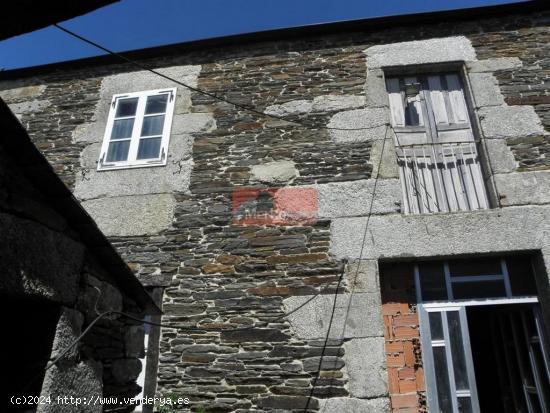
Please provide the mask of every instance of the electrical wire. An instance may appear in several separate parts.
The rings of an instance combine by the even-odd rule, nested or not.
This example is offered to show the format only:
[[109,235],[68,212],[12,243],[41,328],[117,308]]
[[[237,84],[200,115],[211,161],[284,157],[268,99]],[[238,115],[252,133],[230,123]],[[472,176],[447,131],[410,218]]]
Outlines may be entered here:
[[[267,117],[286,122],[310,128],[343,131],[361,131],[375,129],[385,125],[379,125],[371,127],[355,128],[342,128],[310,124],[295,120],[289,120],[282,116],[268,113],[252,107],[235,102],[218,95],[184,83],[126,57],[57,24],[53,24],[56,28],[78,39],[139,68],[182,86],[190,90],[263,117]],[[107,311],[98,315],[76,339],[68,346],[45,368],[44,372],[50,369],[70,351],[90,330],[100,319],[108,315],[116,314],[138,322],[155,326],[181,329],[185,331],[199,331],[204,332],[205,329],[195,328],[197,329],[177,327],[163,323],[155,323],[123,312]],[[344,265],[336,286],[331,314],[328,327],[319,362],[318,371],[314,378],[308,399],[303,412],[307,412],[319,378],[334,318],[340,285],[345,273],[345,265]],[[362,260],[369,225],[372,214],[377,185],[380,174],[380,168],[390,125],[387,123],[384,139],[373,139],[369,141],[383,140],[377,174],[374,181],[373,188],[358,261]],[[360,267],[358,263],[343,325],[341,339],[345,336],[346,325],[350,310],[356,282]],[[270,321],[271,323],[283,319],[296,312],[312,301],[328,289],[330,284],[292,311]],[[247,327],[221,331],[240,331],[258,328],[256,325]]]
[[[182,330],[188,332],[203,332],[208,329],[194,328],[178,327],[165,323],[158,323],[148,320],[144,320],[136,316],[120,311],[106,311],[99,314],[97,305],[101,295],[101,290],[96,288],[99,293],[93,308],[98,314],[95,319],[91,321],[84,331],[76,338],[64,349],[38,374],[29,381],[22,391],[23,393],[40,377],[47,371],[57,364],[68,352],[82,340],[95,324],[105,317],[111,315],[119,315],[143,324],[147,324],[155,326]],[[306,404],[305,411],[307,411],[317,383],[321,369],[324,355],[326,351],[336,307],[338,292],[345,273],[346,263],[344,263],[335,289],[334,301],[329,324],[319,363],[319,368],[314,380],[310,394]],[[374,197],[379,176],[379,171],[390,125],[387,125],[382,147],[380,160],[376,177],[374,183],[370,206],[362,242],[360,257],[362,257],[368,226],[373,208]],[[308,304],[331,287],[331,283],[328,283],[324,288],[294,309],[268,322],[271,323],[281,320],[295,313]],[[259,328],[258,326],[249,326],[247,327],[222,330],[220,332],[229,332],[249,330]],[[358,269],[355,277],[357,277]]]
[[320,374],[322,367],[323,360],[330,337],[330,333],[335,313],[337,302],[339,288],[345,272],[343,271],[338,281],[337,287],[335,291],[333,304],[330,318],[325,339],[319,361],[318,369],[313,381],[312,386],[308,398],[304,407],[304,412],[307,412],[315,390]]
[[[121,312],[112,312],[136,321],[154,326],[175,329],[187,332],[197,332],[212,331],[211,329],[190,327],[176,327],[167,323],[159,323],[145,320],[127,313]],[[267,323],[273,323],[282,320],[295,313],[315,299],[326,291],[331,288],[331,283],[328,283],[324,288],[306,300],[306,301],[287,313],[281,315],[272,320],[267,321]],[[241,327],[229,329],[219,329],[220,332],[227,332],[244,331],[261,328],[260,326],[249,326],[247,327]],[[343,265],[339,278],[342,279],[345,271],[345,265]],[[339,283],[335,290],[338,290]]]
[[[83,332],[76,338],[65,348],[42,370],[29,381],[21,391],[20,394],[24,394],[35,381],[39,378],[46,372],[54,366],[75,346],[80,342],[97,322],[106,316],[115,313],[112,311],[106,311],[101,313],[93,320],[89,324]],[[95,305],[94,307],[96,310],[97,308]],[[96,303],[97,306],[97,300]]]
[[[219,101],[227,103],[237,108],[242,109],[263,117],[269,117],[281,121],[292,123],[310,128],[343,131],[356,131],[371,130],[384,125],[378,125],[373,127],[359,128],[342,128],[319,125],[308,124],[299,121],[286,119],[285,117],[267,113],[256,108],[241,104],[184,83],[126,57],[57,24],[54,24],[58,29],[76,38],[141,69],[147,71],[184,87],[195,92],[199,93]],[[345,272],[345,265],[336,287],[333,306],[328,328],[319,363],[319,367],[312,386],[304,411],[307,411],[315,390],[322,366],[323,359],[329,338],[336,307],[339,288]],[[386,124],[385,136],[381,140],[383,141],[379,164],[376,177],[374,182],[372,194],[360,251],[359,260],[362,259],[369,224],[372,213],[377,184],[380,173],[380,169],[388,132],[390,125]],[[175,328],[164,323],[156,323],[138,318],[122,312],[115,313],[140,322],[162,327]],[[269,322],[277,321],[286,317],[302,308],[323,292],[320,292],[289,313],[283,315]],[[344,323],[344,331],[355,287],[355,284],[352,289]],[[223,331],[236,331],[257,328],[255,325],[249,327],[233,329]],[[185,331],[204,331],[204,329],[196,329],[184,328]],[[354,280],[356,280],[359,270],[358,264]],[[378,139],[370,139],[373,141]]]
[[[378,166],[374,180],[372,193],[371,195],[369,209],[367,214],[365,227],[364,231],[356,270],[346,312],[343,323],[343,328],[340,340],[342,340],[345,336],[345,330],[351,306],[353,295],[355,291],[356,282],[360,267],[359,263],[363,256],[371,216],[373,212],[377,186],[380,175],[380,170],[382,163],[388,132],[391,126],[387,126],[382,145]],[[312,398],[322,369],[322,364],[324,356],[329,339],[337,301],[338,288],[335,293],[333,306],[325,340],[320,357],[318,369],[316,374],[303,412],[306,413],[310,404]],[[326,404],[324,404],[323,411],[326,406]]]
[[263,117],[267,117],[282,121],[299,125],[307,128],[332,130],[341,131],[360,131],[376,129],[385,125],[379,125],[370,127],[350,128],[342,128],[311,124],[295,120],[286,119],[285,117],[265,112],[250,106],[239,103],[218,95],[190,85],[175,79],[158,71],[116,52],[105,47],[68,29],[57,24],[54,24],[55,27],[69,35],[74,37],[105,52],[137,67],[142,70],[147,71],[184,87],[190,90],[204,95],[214,99],[231,105],[235,107],[255,114]]
[[[182,330],[186,332],[203,332],[208,329],[178,327],[165,323],[158,323],[143,319],[131,314],[119,311],[106,311],[98,314],[97,304],[101,296],[101,289],[94,287],[100,292],[94,305],[94,309],[98,315],[96,317],[77,338],[76,338],[65,348],[38,374],[30,380],[21,392],[22,394],[43,374],[55,365],[75,346],[81,341],[96,323],[104,317],[111,315],[118,315],[138,322],[144,324],[160,327]],[[331,284],[327,284],[324,288],[297,307],[291,311],[269,321],[269,323],[275,322],[287,317],[301,309],[331,287]],[[242,331],[261,328],[257,326],[248,326],[248,327],[220,330],[224,332]],[[340,282],[343,277],[345,269],[345,265],[343,265],[339,278],[338,284],[336,288],[338,290]]]

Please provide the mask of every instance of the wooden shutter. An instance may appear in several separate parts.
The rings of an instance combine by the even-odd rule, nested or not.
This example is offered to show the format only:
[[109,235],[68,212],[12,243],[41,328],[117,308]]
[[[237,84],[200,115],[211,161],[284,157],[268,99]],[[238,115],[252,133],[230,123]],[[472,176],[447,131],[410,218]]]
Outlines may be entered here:
[[404,209],[406,213],[423,213],[483,209],[489,208],[476,145],[469,118],[467,105],[459,75],[454,73],[411,77],[395,77],[387,79],[392,125],[395,131],[396,147],[403,193]]

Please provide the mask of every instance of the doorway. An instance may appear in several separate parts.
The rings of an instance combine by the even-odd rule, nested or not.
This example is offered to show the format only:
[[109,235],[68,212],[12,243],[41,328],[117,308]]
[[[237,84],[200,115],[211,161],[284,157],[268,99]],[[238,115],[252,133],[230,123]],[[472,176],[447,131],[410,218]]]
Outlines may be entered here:
[[415,281],[419,316],[423,363],[426,380],[428,408],[431,413],[529,413],[550,412],[550,354],[535,283],[533,268],[528,256],[494,257],[420,262],[414,265]]
[[550,378],[546,353],[544,346],[545,339],[538,305],[519,305],[486,306],[472,306],[467,309],[468,328],[470,332],[473,361],[478,391],[481,412],[499,411],[505,413],[525,412],[529,413],[550,411]]

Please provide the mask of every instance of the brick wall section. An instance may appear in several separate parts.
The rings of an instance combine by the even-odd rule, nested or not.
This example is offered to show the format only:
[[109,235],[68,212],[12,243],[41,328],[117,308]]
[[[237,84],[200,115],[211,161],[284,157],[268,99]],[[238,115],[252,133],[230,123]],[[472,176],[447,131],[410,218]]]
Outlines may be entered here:
[[382,310],[384,325],[385,348],[388,373],[388,381],[391,407],[391,411],[397,413],[413,413],[426,411],[426,405],[425,384],[421,353],[419,322],[416,307],[414,280],[410,265],[386,264],[381,266]]

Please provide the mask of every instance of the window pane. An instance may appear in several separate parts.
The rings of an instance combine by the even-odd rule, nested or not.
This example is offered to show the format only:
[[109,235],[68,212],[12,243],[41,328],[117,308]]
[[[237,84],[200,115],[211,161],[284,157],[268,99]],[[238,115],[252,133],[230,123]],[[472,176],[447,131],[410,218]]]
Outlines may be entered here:
[[454,297],[456,299],[483,298],[496,297],[505,297],[506,295],[504,283],[501,279],[497,281],[486,281],[470,283],[458,283],[454,282],[452,285]]
[[533,410],[531,410],[535,413],[542,413],[542,409],[540,403],[539,398],[536,392],[534,393],[527,393],[529,394],[529,398],[531,401],[531,406]]
[[[548,378],[545,366],[545,363],[540,342],[533,344],[533,356],[538,375],[540,379],[540,383],[543,393],[543,397],[546,396],[545,399],[547,399],[550,391],[550,383],[548,382]],[[547,403],[550,400],[546,400]]]
[[148,136],[161,135],[163,130],[164,119],[164,115],[157,116],[149,116],[144,118],[141,132],[141,136]]
[[452,277],[486,275],[497,275],[502,273],[500,262],[500,259],[490,258],[480,258],[482,259],[450,260],[449,265],[450,273]]
[[510,312],[507,314],[503,314],[503,316],[508,318],[508,325],[504,325],[505,330],[507,328],[511,331],[513,340],[514,349],[516,353],[515,356],[519,365],[523,370],[523,382],[528,386],[535,386],[535,383],[530,363],[528,345],[525,339],[522,321],[520,314],[516,312]]
[[161,142],[161,138],[149,138],[145,139],[141,139],[139,145],[138,150],[137,159],[150,159],[159,157],[160,146]]
[[446,351],[445,347],[432,347],[433,351],[435,371],[435,375],[437,382],[437,393],[439,404],[439,412],[444,413],[453,412],[450,390],[446,357]]
[[132,119],[128,119],[116,120],[114,122],[113,127],[111,135],[111,140],[124,139],[130,138],[132,134],[133,126],[134,122],[134,118],[130,118]]
[[131,142],[128,140],[125,141],[115,142],[110,142],[106,158],[106,162],[112,162],[123,161],[127,160],[129,147]]
[[467,369],[463,345],[461,327],[459,313],[458,311],[449,311],[447,314],[448,325],[449,331],[449,335],[454,372],[456,389],[459,390],[469,390],[469,386],[467,373]]
[[115,117],[119,117],[134,116],[137,108],[138,98],[128,98],[126,99],[119,99],[117,103],[117,108]]
[[457,399],[458,403],[458,411],[461,413],[472,413],[472,408],[471,399],[468,397],[460,397]]
[[518,256],[516,257],[510,257],[506,259],[507,266],[511,284],[512,294],[516,296],[533,295],[537,294],[536,284],[531,265],[531,257],[527,256]]
[[166,110],[166,106],[167,102],[168,94],[162,94],[160,95],[148,96],[145,110],[145,114],[164,113]]
[[444,336],[443,335],[443,330],[441,317],[441,313],[437,312],[429,312],[429,319],[431,338],[433,340],[443,340]]
[[431,263],[423,263],[419,264],[420,278],[422,298],[424,301],[433,300],[446,300],[447,298],[445,279],[442,262],[433,262]]

